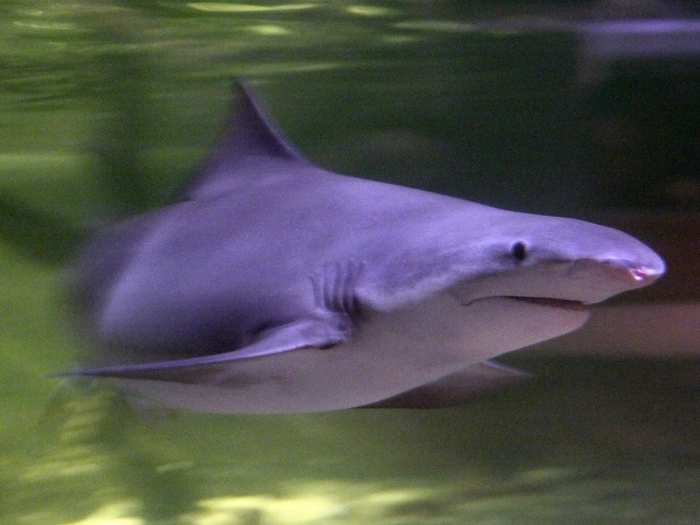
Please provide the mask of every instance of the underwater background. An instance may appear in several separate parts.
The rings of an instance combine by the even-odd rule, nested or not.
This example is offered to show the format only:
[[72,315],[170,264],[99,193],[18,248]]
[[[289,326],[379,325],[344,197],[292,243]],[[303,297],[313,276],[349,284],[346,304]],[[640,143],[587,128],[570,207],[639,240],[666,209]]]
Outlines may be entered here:
[[[546,1],[255,2],[2,0],[0,14],[0,523],[33,525],[260,524],[644,524],[693,525],[700,522],[700,282],[695,271],[700,248],[700,18],[695,3]],[[67,291],[72,258],[90,232],[114,219],[171,202],[199,164],[227,117],[233,79],[248,78],[289,137],[311,159],[329,170],[427,189],[506,208],[587,218],[618,226],[642,238],[669,260],[669,276],[660,284],[616,301],[620,308],[678,305],[683,313],[659,320],[653,344],[624,344],[607,353],[594,346],[569,351],[560,341],[510,355],[505,361],[536,373],[532,384],[457,408],[431,411],[360,410],[296,416],[220,416],[147,410],[122,399],[118,392],[49,377],[74,366],[89,349],[78,333]]]

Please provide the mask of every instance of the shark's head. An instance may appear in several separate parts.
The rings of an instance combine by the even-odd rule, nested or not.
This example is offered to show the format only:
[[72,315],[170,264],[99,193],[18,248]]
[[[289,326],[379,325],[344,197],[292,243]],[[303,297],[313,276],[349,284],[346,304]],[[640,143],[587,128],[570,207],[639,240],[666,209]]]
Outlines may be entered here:
[[502,296],[515,297],[565,307],[578,307],[600,302],[620,293],[650,285],[665,272],[665,263],[654,251],[636,239],[618,230],[578,220],[534,215],[495,210],[501,217],[496,226],[491,226],[488,240],[480,245],[482,264],[487,260],[486,270],[461,281],[454,292],[466,303],[487,297]]
[[[392,310],[391,301],[380,302],[389,297],[400,297],[404,304],[415,304],[417,319],[431,318],[431,324],[439,327],[436,332],[449,330],[451,326],[463,326],[463,333],[453,335],[455,341],[461,340],[492,355],[520,348],[576,330],[589,318],[589,306],[621,293],[651,284],[665,272],[665,263],[655,252],[636,239],[620,231],[579,220],[526,214],[467,204],[464,218],[452,212],[447,220],[436,219],[431,228],[421,231],[419,242],[423,249],[404,253],[392,267],[393,277],[385,276],[384,281],[392,284],[394,292],[378,297],[383,310]],[[464,223],[478,226],[465,229]]]

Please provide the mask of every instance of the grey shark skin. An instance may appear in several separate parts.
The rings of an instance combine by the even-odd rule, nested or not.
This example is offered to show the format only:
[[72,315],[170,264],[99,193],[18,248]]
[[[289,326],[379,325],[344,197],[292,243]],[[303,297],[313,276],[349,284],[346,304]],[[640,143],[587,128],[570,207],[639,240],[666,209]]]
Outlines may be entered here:
[[76,371],[73,375],[101,377],[154,402],[197,411],[235,413],[279,413],[325,411],[363,406],[434,407],[453,405],[523,379],[527,375],[488,361],[495,356],[579,329],[588,317],[587,306],[625,291],[648,285],[664,273],[664,262],[652,250],[623,232],[577,220],[517,213],[423,191],[330,173],[308,162],[283,138],[246,85],[238,89],[238,109],[214,152],[180,202],[119,224],[96,239],[80,258],[78,293],[93,336],[103,350],[100,366]]

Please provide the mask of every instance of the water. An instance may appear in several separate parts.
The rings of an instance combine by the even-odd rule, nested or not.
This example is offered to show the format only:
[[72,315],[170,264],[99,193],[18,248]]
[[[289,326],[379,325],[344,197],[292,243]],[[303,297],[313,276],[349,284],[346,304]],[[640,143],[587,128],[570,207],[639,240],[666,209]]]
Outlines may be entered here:
[[[632,208],[672,216],[697,213],[697,103],[692,95],[698,79],[689,56],[650,66],[633,63],[614,68],[601,82],[582,81],[581,40],[568,24],[587,15],[589,6],[570,1],[560,6],[447,2],[234,4],[221,2],[53,2],[5,1],[0,9],[0,270],[3,296],[0,320],[0,393],[3,403],[0,433],[0,522],[11,524],[233,524],[370,523],[419,524],[581,523],[690,524],[699,521],[700,438],[697,359],[668,360],[662,348],[652,360],[514,356],[512,362],[539,373],[531,386],[455,409],[425,412],[360,410],[318,415],[274,417],[190,415],[135,409],[112,391],[74,388],[46,376],[73,366],[83,350],[65,297],[66,265],[87,230],[113,217],[168,202],[198,164],[225,116],[231,78],[250,77],[291,138],[311,158],[329,169],[405,184],[528,211],[586,215],[600,209]],[[672,280],[669,286],[646,299],[698,300],[700,285]]]

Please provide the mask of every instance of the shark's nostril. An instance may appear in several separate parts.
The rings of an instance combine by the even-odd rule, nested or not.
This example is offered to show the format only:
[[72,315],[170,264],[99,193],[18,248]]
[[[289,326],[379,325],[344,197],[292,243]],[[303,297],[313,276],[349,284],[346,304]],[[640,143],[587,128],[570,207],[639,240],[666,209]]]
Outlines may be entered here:
[[659,278],[663,273],[663,272],[656,269],[644,266],[637,267],[633,267],[628,270],[631,277],[637,282],[645,282],[655,280]]
[[606,273],[617,278],[630,283],[635,287],[646,286],[652,283],[664,274],[665,269],[663,264],[655,265],[648,265],[636,263],[626,260],[613,259],[603,260],[603,267],[607,268]]
[[634,280],[640,282],[646,280],[649,276],[649,275],[645,270],[644,268],[634,268],[629,270],[630,275],[631,275]]

